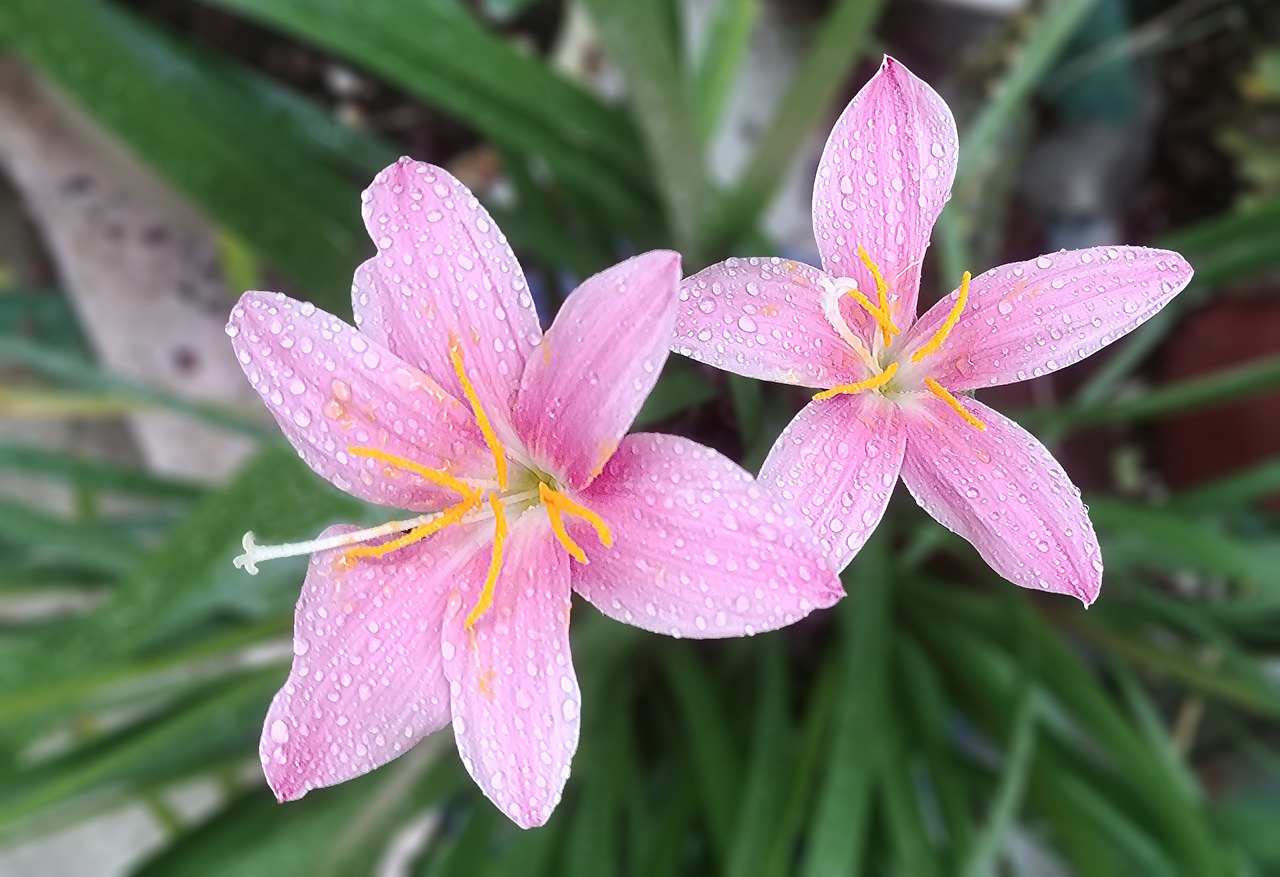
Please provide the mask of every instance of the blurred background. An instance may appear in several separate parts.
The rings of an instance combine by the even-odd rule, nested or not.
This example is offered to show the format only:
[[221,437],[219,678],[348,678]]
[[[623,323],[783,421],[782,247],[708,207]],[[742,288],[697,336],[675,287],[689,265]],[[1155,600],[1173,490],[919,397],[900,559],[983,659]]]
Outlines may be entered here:
[[[709,875],[1263,875],[1280,873],[1280,98],[1280,3],[1258,0],[2,0],[0,25],[0,875]],[[305,565],[280,561],[251,579],[230,565],[248,528],[270,541],[308,538],[330,522],[382,519],[307,471],[282,441],[236,365],[221,326],[242,289],[280,289],[348,317],[350,276],[372,249],[360,224],[358,192],[400,153],[446,166],[480,194],[517,249],[548,317],[579,280],[629,254],[661,245],[681,250],[687,274],[733,253],[816,259],[808,212],[814,167],[832,120],[889,51],[946,96],[961,125],[960,177],[925,266],[924,304],[953,288],[960,274],[1066,247],[1128,242],[1179,249],[1197,269],[1194,284],[1150,324],[1082,365],[982,397],[1038,433],[1085,491],[1108,567],[1095,608],[1010,586],[899,491],[879,532],[846,573],[847,600],[793,628],[745,641],[688,643],[637,632],[576,605],[573,636],[584,701],[582,742],[563,803],[544,829],[520,832],[466,779],[447,731],[377,773],[280,807],[264,785],[255,754],[266,704],[287,673],[292,613]],[[692,436],[755,469],[807,393],[729,376],[673,357],[638,425]]]

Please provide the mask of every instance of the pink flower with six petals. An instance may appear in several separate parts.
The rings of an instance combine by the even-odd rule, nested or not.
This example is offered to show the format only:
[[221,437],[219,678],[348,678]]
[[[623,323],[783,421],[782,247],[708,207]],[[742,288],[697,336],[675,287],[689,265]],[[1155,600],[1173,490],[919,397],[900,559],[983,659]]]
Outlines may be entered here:
[[253,573],[262,560],[294,554],[312,555],[297,611],[293,668],[266,717],[260,751],[267,779],[281,801],[373,770],[451,721],[465,766],[485,793],[521,827],[543,824],[560,798],[578,740],[580,694],[567,640],[571,589],[615,619],[679,637],[731,637],[785,626],[843,594],[808,527],[728,459],[687,439],[650,434],[625,435],[666,360],[677,307],[679,256],[666,251],[640,255],[585,281],[564,305],[549,332],[542,334],[522,272],[504,237],[469,190],[440,168],[404,159],[380,173],[364,196],[363,216],[380,253],[358,269],[352,293],[358,331],[328,314],[279,294],[247,292],[232,312],[228,331],[246,374],[306,463],[341,489],[370,502],[420,513],[373,528],[331,527],[310,544],[258,547],[249,533],[238,564]]
[[782,259],[729,259],[683,281],[674,351],[754,378],[824,388],[784,431],[763,466],[759,477],[810,520],[836,570],[845,567],[878,524],[899,474],[916,500],[942,524],[970,541],[993,569],[1018,585],[1074,595],[1088,605],[1099,593],[1102,567],[1097,540],[1076,487],[1042,444],[1020,427],[962,392],[1041,376],[1079,361],[1149,319],[1189,282],[1193,271],[1177,253],[1144,248],[1104,247],[1047,255],[964,277],[957,291],[915,320],[921,266],[933,225],[949,196],[957,165],[958,140],[952,112],[931,88],[889,57],[844,111],[833,129],[819,164],[813,199],[814,230],[825,271]]

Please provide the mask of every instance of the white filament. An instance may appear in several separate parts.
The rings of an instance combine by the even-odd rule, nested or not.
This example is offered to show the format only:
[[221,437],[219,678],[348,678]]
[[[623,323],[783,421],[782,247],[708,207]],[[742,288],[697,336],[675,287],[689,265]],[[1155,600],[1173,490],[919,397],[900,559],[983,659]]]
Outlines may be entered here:
[[[406,520],[395,520],[367,529],[301,542],[276,545],[258,545],[252,531],[246,532],[241,543],[245,552],[233,559],[234,566],[243,569],[252,576],[258,573],[257,563],[264,561],[304,555],[352,546],[385,536],[405,532],[428,523],[441,516],[445,512],[431,512]],[[470,524],[493,518],[493,511],[487,504],[483,504],[456,522],[462,524]],[[522,502],[538,497],[537,491],[523,491],[501,498],[503,505]]]

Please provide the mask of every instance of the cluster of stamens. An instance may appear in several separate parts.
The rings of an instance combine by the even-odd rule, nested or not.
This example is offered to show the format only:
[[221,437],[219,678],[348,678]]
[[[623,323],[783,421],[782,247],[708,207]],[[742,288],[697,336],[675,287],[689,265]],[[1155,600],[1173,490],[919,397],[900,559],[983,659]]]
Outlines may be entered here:
[[[477,485],[440,469],[435,469],[377,448],[351,445],[347,450],[353,456],[375,460],[389,469],[411,473],[457,494],[459,500],[445,508],[407,520],[392,521],[363,530],[300,543],[274,546],[258,546],[251,531],[243,539],[244,553],[233,560],[235,565],[255,575],[260,561],[345,548],[336,562],[340,568],[350,569],[362,558],[377,558],[410,546],[453,525],[480,523],[491,518],[495,525],[490,567],[477,602],[466,617],[465,626],[468,631],[492,605],[508,532],[506,507],[540,504],[546,509],[552,531],[569,554],[579,563],[588,563],[587,554],[567,532],[564,516],[578,517],[593,528],[604,547],[612,546],[612,534],[602,517],[569,497],[538,475],[537,488],[508,493],[507,451],[500,441],[464,368],[461,347],[455,335],[450,342],[450,359],[478,427],[494,459],[494,479]],[[395,534],[393,538],[372,545],[368,542]]]
[[[876,298],[875,303],[857,287],[855,279],[842,277],[825,283],[822,292],[822,309],[829,322],[849,345],[871,373],[870,377],[860,381],[836,386],[815,395],[816,400],[828,399],[838,395],[884,389],[899,371],[899,364],[895,359],[882,366],[880,360],[853,331],[840,313],[839,302],[845,295],[851,298],[876,322],[882,341],[881,354],[888,351],[901,332],[892,319],[888,296],[889,286],[878,267],[863,248],[858,247],[859,257],[873,278]],[[956,301],[945,320],[928,341],[911,355],[910,362],[918,365],[941,347],[958,321],[967,301],[971,275],[965,271],[959,288]],[[968,423],[979,430],[986,430],[985,424],[962,406],[955,396],[933,378],[926,376],[923,382],[928,391],[943,401]]]

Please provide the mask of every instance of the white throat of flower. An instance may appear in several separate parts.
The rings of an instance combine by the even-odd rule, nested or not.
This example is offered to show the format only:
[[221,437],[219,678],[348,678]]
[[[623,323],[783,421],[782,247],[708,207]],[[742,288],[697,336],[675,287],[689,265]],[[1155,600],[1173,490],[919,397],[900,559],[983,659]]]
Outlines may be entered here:
[[565,528],[565,517],[577,518],[592,527],[604,548],[612,546],[612,533],[603,518],[571,497],[555,478],[519,463],[509,472],[508,459],[509,449],[502,443],[464,370],[462,348],[455,334],[450,337],[450,357],[464,394],[473,411],[477,426],[494,460],[493,476],[476,481],[436,469],[376,447],[348,446],[349,455],[370,459],[390,470],[410,473],[457,495],[456,501],[448,507],[405,520],[391,521],[371,528],[298,543],[270,546],[258,545],[252,531],[245,534],[243,541],[244,553],[233,560],[235,566],[256,575],[258,562],[345,548],[336,563],[349,569],[362,558],[377,557],[405,548],[454,525],[493,521],[494,531],[491,563],[478,602],[464,621],[468,631],[492,604],[508,532],[507,509],[512,506],[521,515],[539,506],[545,509],[553,534],[573,559],[582,564],[589,562],[586,553]]
[[[857,287],[857,280],[847,277],[821,278],[821,308],[827,321],[867,367],[868,378],[830,388],[815,395],[815,400],[870,391],[892,394],[902,391],[904,377],[910,390],[921,377],[912,368],[940,349],[957,323],[966,304],[971,277],[968,271],[964,273],[954,306],[930,339],[913,353],[908,360],[899,361],[898,356],[890,354],[896,336],[901,334],[892,317],[887,283],[876,264],[860,246],[857,253],[876,284],[876,298],[874,302]],[[871,349],[852,330],[840,311],[840,301],[848,295],[874,320],[879,331]],[[921,383],[922,388],[942,400],[969,424],[979,430],[985,430],[985,425],[963,406],[956,397],[932,377],[925,375]],[[893,381],[901,366],[905,366],[904,375]]]

